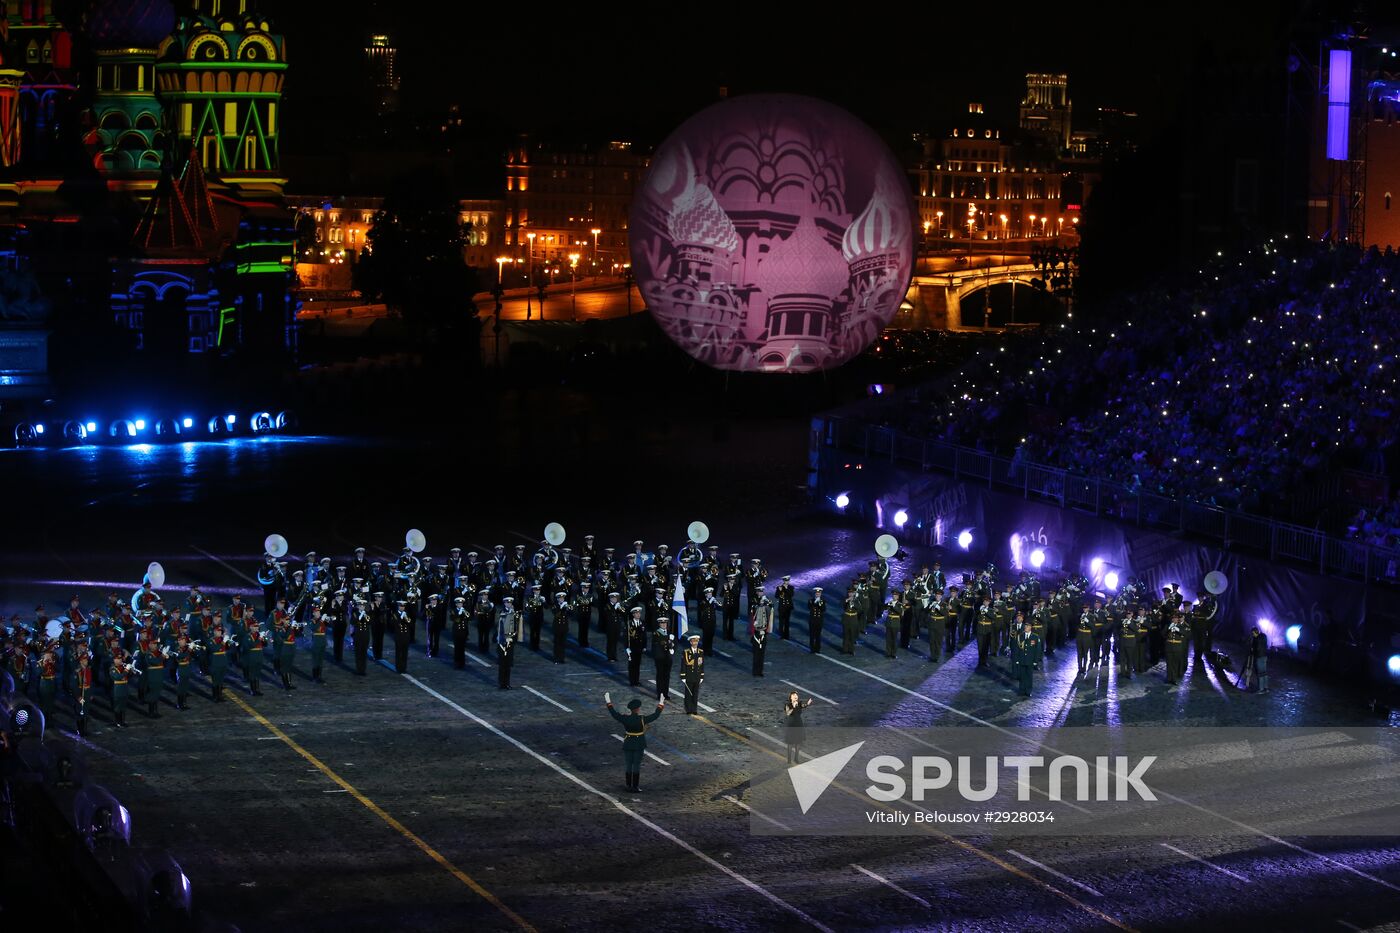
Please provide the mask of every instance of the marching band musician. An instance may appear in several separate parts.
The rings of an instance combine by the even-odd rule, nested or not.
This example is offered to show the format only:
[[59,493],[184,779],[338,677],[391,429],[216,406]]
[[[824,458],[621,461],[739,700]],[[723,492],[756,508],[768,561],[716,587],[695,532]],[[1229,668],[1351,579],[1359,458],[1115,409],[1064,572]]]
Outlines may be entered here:
[[699,596],[697,612],[697,619],[702,635],[702,648],[707,654],[713,650],[713,643],[716,627],[716,617],[722,610],[722,603],[714,595],[715,591],[713,586],[705,586]]
[[477,604],[474,608],[474,616],[477,628],[477,650],[483,655],[490,655],[489,642],[495,626],[496,607],[491,598],[490,585],[478,591]]
[[1090,601],[1086,600],[1075,630],[1078,662],[1078,678],[1084,678],[1090,665],[1095,643],[1095,623]]
[[362,547],[356,547],[353,552],[353,556],[348,569],[348,574],[350,578],[359,578],[368,579],[370,575],[370,566],[366,556],[366,548]]
[[[353,598],[349,612],[352,627],[351,632],[352,650],[355,662],[354,674],[365,677],[368,657],[369,627],[369,617],[366,599],[362,592],[357,590]],[[316,675],[315,682],[324,682]],[[320,670],[318,662],[317,673]]]
[[129,659],[124,649],[117,645],[113,654],[110,675],[112,685],[111,702],[114,720],[117,728],[127,728],[125,719],[128,702],[128,681],[134,666],[134,661]]
[[307,627],[310,633],[310,647],[312,670],[312,681],[318,683],[323,683],[321,675],[327,644],[329,627],[327,619],[320,606],[314,606],[311,611],[311,616],[307,623]]
[[775,596],[778,619],[778,637],[784,640],[789,639],[790,621],[795,602],[795,588],[791,583],[791,575],[784,575],[781,582],[775,589]]
[[655,624],[655,629],[651,637],[651,655],[654,662],[658,698],[669,699],[669,680],[675,648],[676,639],[669,629],[669,616],[657,616]]
[[1205,656],[1211,652],[1211,627],[1219,606],[1214,595],[1207,593],[1197,601],[1190,614],[1190,629],[1194,658],[1198,665],[1203,662]]
[[1164,634],[1166,665],[1166,685],[1177,685],[1184,679],[1187,657],[1186,641],[1188,630],[1184,616],[1179,612],[1174,612]]
[[822,586],[814,587],[808,602],[809,624],[809,647],[812,653],[819,654],[821,649],[822,637],[826,605]]
[[[269,636],[272,642],[274,673],[280,678],[282,674],[283,636],[291,617],[285,598],[278,598],[276,607],[269,619],[270,627]],[[312,604],[314,609],[320,609],[320,601],[317,597]]]
[[891,593],[889,603],[883,607],[886,613],[885,633],[886,649],[886,657],[890,659],[896,658],[904,618],[908,610],[903,591],[896,587]]
[[543,627],[546,601],[542,594],[542,585],[537,582],[531,584],[528,597],[525,602],[525,611],[529,634],[529,646],[532,651],[540,651],[541,634]]
[[681,678],[685,691],[684,704],[686,713],[694,715],[698,713],[698,698],[701,685],[704,680],[704,653],[700,645],[701,637],[699,633],[691,633],[688,637],[689,646],[683,650]]
[[311,592],[305,581],[305,573],[301,570],[297,570],[292,573],[292,578],[287,590],[290,611],[298,621],[304,621],[310,600]]
[[613,591],[607,594],[608,602],[602,609],[601,614],[606,636],[606,656],[609,661],[616,661],[619,641],[625,629],[628,612],[621,600],[620,593]]
[[177,702],[175,707],[179,710],[188,710],[187,699],[193,685],[193,677],[191,669],[191,662],[194,658],[194,644],[189,635],[182,633],[177,639],[173,652],[173,656],[175,667]]
[[465,668],[467,644],[470,637],[470,629],[472,617],[466,606],[466,596],[456,596],[453,600],[453,607],[448,617],[448,625],[452,634],[453,656],[453,669],[461,670]]
[[1120,625],[1117,641],[1117,664],[1119,677],[1130,680],[1133,672],[1137,649],[1138,635],[1138,624],[1137,619],[1130,611],[1123,619]]
[[514,597],[505,595],[502,599],[502,606],[497,617],[495,637],[498,666],[498,689],[509,689],[515,642],[521,637],[521,618],[514,606]]
[[222,621],[221,611],[215,610],[212,628],[206,648],[213,699],[215,703],[223,701],[223,687],[229,663],[229,651],[231,646]]
[[853,584],[847,591],[843,606],[842,623],[842,644],[841,653],[849,655],[854,654],[855,641],[860,631],[859,603],[860,599]]
[[704,554],[693,540],[687,540],[677,556],[677,561],[679,565],[684,589],[684,597],[687,602],[692,598],[698,597],[701,591],[699,587]]
[[268,638],[260,629],[257,619],[250,615],[247,622],[246,634],[240,638],[240,654],[243,660],[245,682],[248,686],[251,695],[257,696],[262,695],[260,688],[260,677],[265,655],[264,653]]
[[[263,566],[258,571],[257,578],[263,592],[265,613],[271,613],[276,604],[276,600],[285,585],[285,580],[274,556],[269,553],[265,553]],[[138,604],[141,609],[146,608],[146,596],[151,588],[147,585],[143,585],[143,596]]]
[[335,590],[332,596],[331,603],[328,609],[323,609],[323,615],[327,617],[331,631],[331,646],[333,659],[337,664],[342,663],[345,639],[348,623],[347,589],[342,586]]
[[992,598],[989,593],[982,596],[982,606],[977,610],[976,625],[976,636],[978,656],[977,668],[986,668],[988,655],[993,654],[993,641],[995,636],[996,622]]
[[902,620],[900,635],[900,647],[908,650],[911,640],[916,643],[930,604],[929,581],[929,574],[926,567],[925,571],[911,580],[906,577],[904,585],[907,607]]
[[397,599],[395,603],[395,610],[392,620],[393,635],[395,643],[395,673],[403,674],[407,673],[409,649],[413,634],[414,622],[408,611],[408,604],[406,599]]
[[428,639],[426,650],[426,656],[430,658],[435,657],[439,654],[441,634],[446,623],[445,608],[436,592],[428,594],[424,611],[427,623]]
[[375,590],[372,595],[372,602],[369,608],[369,619],[371,635],[371,645],[375,661],[385,660],[384,647],[384,638],[390,626],[390,616],[391,610],[385,601],[386,593],[382,590]]
[[153,624],[147,626],[143,633],[142,652],[143,679],[144,685],[143,698],[147,705],[148,713],[152,718],[160,718],[158,704],[164,687],[166,670],[165,666],[169,650],[160,645],[157,633]]
[[297,643],[296,638],[299,625],[292,620],[289,614],[283,613],[274,616],[273,637],[276,645],[275,654],[276,662],[275,669],[285,690],[289,692],[295,688],[291,680],[291,672],[293,668]]
[[[727,575],[723,590],[723,614],[724,636],[727,641],[734,641],[734,627],[740,611],[740,579],[739,574],[730,571]],[[737,559],[738,555],[731,555],[731,559]]]
[[562,589],[554,593],[555,603],[552,608],[552,642],[553,646],[552,657],[553,663],[560,664],[565,663],[565,654],[572,607],[568,599],[568,593]]
[[77,658],[77,665],[75,671],[75,686],[74,695],[75,717],[75,728],[79,736],[86,736],[88,704],[93,684],[93,674],[88,653],[82,653]]
[[634,687],[640,685],[640,672],[643,654],[647,651],[648,640],[641,606],[633,606],[629,611],[625,650],[628,662],[629,684]]
[[752,664],[752,675],[763,678],[767,640],[772,628],[773,607],[770,599],[759,589],[758,600],[751,611],[750,626],[750,640],[753,653]]
[[[928,628],[929,658],[932,663],[941,662],[945,648],[951,656],[952,651],[948,646],[948,637],[949,623],[954,614],[949,600],[945,598],[941,590],[931,590],[931,596],[924,597],[930,599],[928,614],[929,623]],[[931,587],[933,577],[925,585]]]
[[585,578],[579,582],[579,592],[574,601],[577,629],[577,640],[580,649],[588,649],[588,632],[591,625],[593,607],[597,598],[591,589],[591,582]]
[[56,649],[56,643],[51,640],[45,640],[38,661],[38,703],[46,722],[52,722],[55,700],[56,700],[59,669],[59,659]]
[[748,569],[745,575],[746,593],[748,610],[751,616],[753,610],[763,595],[763,588],[769,573],[759,558],[752,558]]

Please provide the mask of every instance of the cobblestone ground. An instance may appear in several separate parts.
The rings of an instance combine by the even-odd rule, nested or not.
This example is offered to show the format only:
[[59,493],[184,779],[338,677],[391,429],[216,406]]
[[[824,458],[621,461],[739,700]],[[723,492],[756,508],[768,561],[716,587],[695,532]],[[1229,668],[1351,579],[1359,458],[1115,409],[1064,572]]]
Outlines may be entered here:
[[[199,906],[245,930],[474,929],[651,929],[1264,930],[1377,929],[1400,919],[1400,842],[1390,839],[1283,839],[1240,833],[1204,837],[1070,838],[798,838],[750,834],[745,763],[756,749],[777,751],[782,699],[793,688],[822,696],[807,717],[814,726],[967,726],[973,716],[1002,726],[1241,725],[1374,725],[1356,693],[1276,662],[1271,695],[1243,694],[1209,670],[1191,670],[1186,689],[1166,687],[1161,668],[1125,684],[1109,668],[1076,687],[1072,652],[1056,655],[1031,699],[1017,703],[1003,667],[977,673],[974,647],[934,666],[923,647],[886,660],[880,627],[870,629],[854,657],[838,656],[834,612],[820,657],[808,652],[805,600],[800,598],[791,641],[773,643],[763,679],[752,677],[749,647],[718,640],[701,699],[712,711],[692,719],[670,706],[652,731],[640,796],[623,791],[617,727],[603,712],[602,692],[627,700],[626,666],[571,644],[566,664],[520,651],[510,692],[497,690],[494,666],[475,656],[461,672],[413,647],[408,678],[374,664],[365,678],[331,664],[323,686],[309,681],[302,651],[293,692],[249,697],[235,677],[232,701],[214,705],[202,680],[185,713],[166,696],[159,720],[132,711],[126,732],[111,728],[102,706],[84,751],[92,771],[130,810],[142,841],[169,848],[193,881]],[[840,588],[870,554],[873,530],[795,514],[791,489],[801,481],[801,435],[753,429],[716,444],[707,436],[651,437],[635,471],[625,455],[609,460],[606,481],[588,463],[611,438],[498,473],[489,450],[444,463],[431,453],[322,443],[154,450],[145,460],[119,452],[49,454],[33,493],[15,504],[23,535],[5,542],[0,599],[8,612],[38,598],[60,607],[76,587],[91,608],[110,583],[132,580],[151,558],[163,561],[174,597],[197,581],[222,604],[231,590],[250,593],[258,545],[269,531],[332,555],[363,543],[378,557],[390,554],[411,524],[427,532],[430,551],[535,542],[549,520],[624,551],[636,537],[677,547],[689,520],[706,520],[721,551],[763,557],[775,576],[791,572],[799,588]],[[0,464],[10,479],[31,468]]]

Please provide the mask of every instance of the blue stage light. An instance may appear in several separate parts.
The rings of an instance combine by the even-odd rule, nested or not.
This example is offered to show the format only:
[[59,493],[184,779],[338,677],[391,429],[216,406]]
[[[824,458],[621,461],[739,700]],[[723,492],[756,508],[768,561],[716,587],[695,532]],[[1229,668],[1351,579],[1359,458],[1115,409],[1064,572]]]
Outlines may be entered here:
[[1400,655],[1393,655],[1388,658],[1387,666],[1390,673],[1395,678],[1400,679]]
[[1285,636],[1289,647],[1296,651],[1298,647],[1298,643],[1301,636],[1302,628],[1299,624],[1289,625],[1285,632]]
[[850,499],[848,493],[842,492],[835,497],[835,503],[838,509],[845,509],[850,503]]
[[907,522],[909,517],[907,511],[903,509],[898,509],[893,518],[894,523],[896,527],[903,528]]
[[1119,585],[1119,574],[1115,571],[1109,571],[1103,578],[1104,585],[1108,590],[1116,592]]
[[965,551],[969,549],[973,541],[973,535],[971,531],[965,529],[958,534],[957,538],[957,542],[960,548]]
[[41,436],[44,432],[44,426],[41,422],[35,425],[35,433]]
[[97,426],[95,422],[90,421],[85,424],[86,431],[90,433],[97,431]]
[[1039,570],[1043,565],[1046,559],[1045,551],[1041,548],[1035,548],[1030,555],[1030,562],[1035,569]]
[[225,421],[230,428],[236,423],[236,414],[229,414],[225,416]]
[[189,417],[182,418],[182,424],[184,428],[191,428],[193,424],[193,419]]
[[1102,557],[1093,557],[1090,564],[1091,575],[1097,576],[1102,571],[1105,561]]
[[146,423],[144,419],[137,419],[134,421],[135,429],[138,431],[143,431],[146,427]]

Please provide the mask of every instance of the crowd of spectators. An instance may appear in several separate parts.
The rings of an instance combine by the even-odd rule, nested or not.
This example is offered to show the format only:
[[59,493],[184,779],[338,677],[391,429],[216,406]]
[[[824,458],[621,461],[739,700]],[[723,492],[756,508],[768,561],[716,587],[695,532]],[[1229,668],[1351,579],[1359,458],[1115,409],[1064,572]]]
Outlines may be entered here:
[[[1029,335],[1009,335],[942,378],[885,402],[878,418],[910,432],[1117,482],[1132,490],[1191,499],[1232,509],[1297,518],[1293,500],[1307,500],[1345,468],[1383,475],[1391,465],[1396,426],[1400,335],[1400,254],[1279,237],[1234,256],[1218,255],[1184,286],[1159,288],[1126,297],[1111,314],[1100,308],[1093,325],[1070,312],[1065,321]],[[1395,544],[1400,526],[1400,503],[1362,515],[1353,531],[1378,544]]]

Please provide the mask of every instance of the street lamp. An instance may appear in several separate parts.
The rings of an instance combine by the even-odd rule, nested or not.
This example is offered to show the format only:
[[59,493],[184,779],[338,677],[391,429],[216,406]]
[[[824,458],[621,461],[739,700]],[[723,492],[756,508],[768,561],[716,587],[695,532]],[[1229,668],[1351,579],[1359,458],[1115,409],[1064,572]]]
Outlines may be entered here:
[[574,321],[577,321],[576,292],[576,269],[580,258],[580,254],[576,252],[568,255],[571,271],[571,295],[572,317]]
[[593,237],[593,243],[592,262],[595,278],[597,274],[597,257],[598,239],[601,232],[600,228],[595,227],[590,230]]
[[1040,220],[1042,228],[1042,236],[1046,236],[1046,224],[1048,220],[1048,216],[1041,216]]
[[531,319],[532,313],[530,289],[533,287],[533,247],[537,234],[529,231],[526,235],[528,242],[527,290],[527,322]]
[[1034,236],[1034,227],[1037,217],[1038,216],[1034,214],[1030,214],[1029,217],[1031,224],[1030,236]]
[[1008,217],[1005,213],[998,215],[1002,226],[1002,239],[1006,239],[1008,235],[1007,231]]
[[942,224],[942,219],[944,212],[940,210],[935,212],[935,215],[937,219],[937,224],[941,236]]
[[928,257],[929,247],[928,239],[931,226],[931,221],[925,220],[922,224],[924,236],[923,244],[925,257]]
[[1062,226],[1064,221],[1064,217],[1060,216],[1057,220],[1057,236],[1062,235]]
[[495,259],[498,265],[498,286],[502,285],[502,277],[504,265],[512,261],[509,257],[499,256]]

